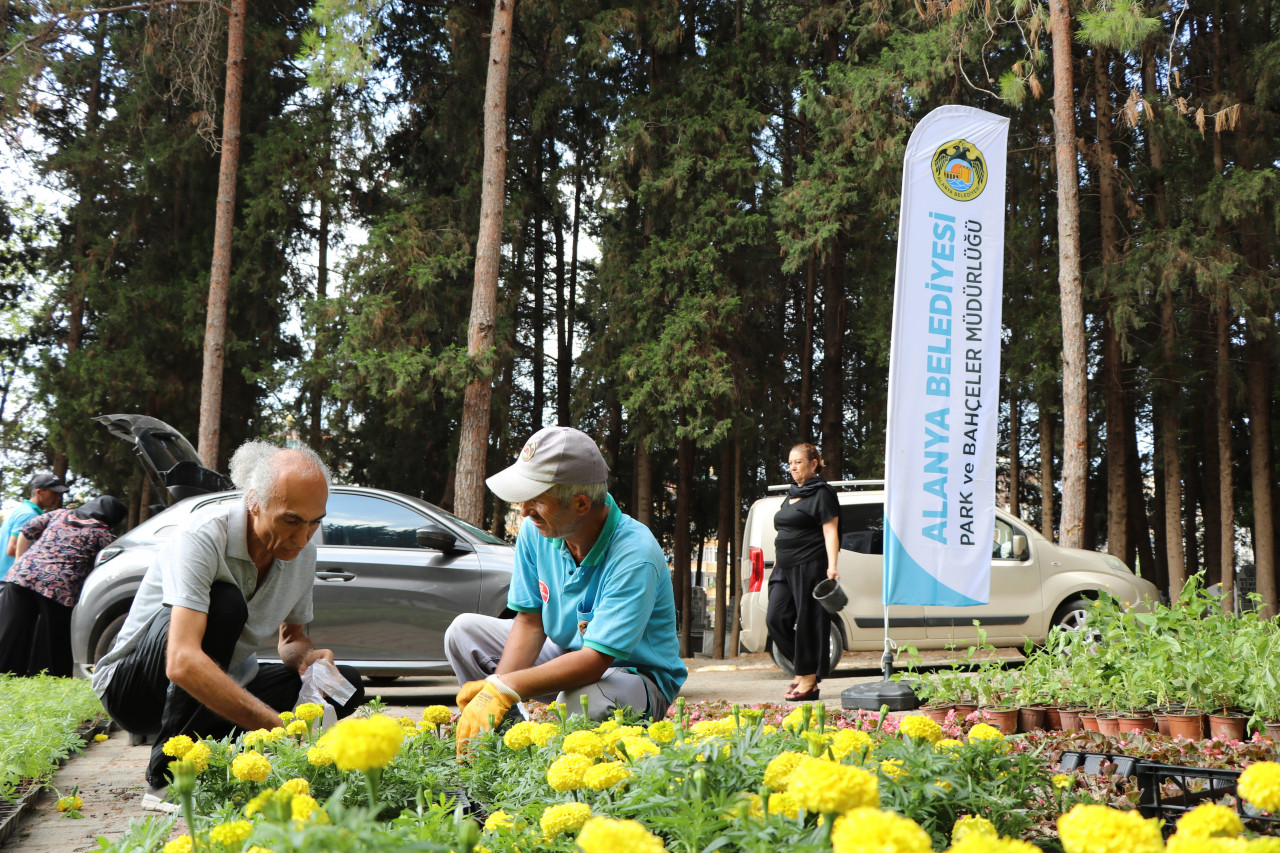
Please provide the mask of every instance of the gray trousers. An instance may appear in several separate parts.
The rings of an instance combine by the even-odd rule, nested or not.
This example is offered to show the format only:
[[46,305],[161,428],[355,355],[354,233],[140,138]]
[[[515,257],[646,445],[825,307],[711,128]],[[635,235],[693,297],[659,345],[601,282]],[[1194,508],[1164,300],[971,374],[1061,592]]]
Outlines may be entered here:
[[[587,697],[589,717],[597,721],[611,717],[616,708],[630,707],[644,716],[656,720],[665,716],[670,704],[652,679],[619,666],[607,668],[600,681],[554,695],[527,698],[548,702],[552,700],[565,703],[569,714],[580,713],[582,695]],[[461,685],[471,681],[483,679],[495,672],[515,620],[465,613],[456,617],[447,630],[444,643],[446,655]],[[544,663],[569,652],[548,638],[536,659],[536,664]]]

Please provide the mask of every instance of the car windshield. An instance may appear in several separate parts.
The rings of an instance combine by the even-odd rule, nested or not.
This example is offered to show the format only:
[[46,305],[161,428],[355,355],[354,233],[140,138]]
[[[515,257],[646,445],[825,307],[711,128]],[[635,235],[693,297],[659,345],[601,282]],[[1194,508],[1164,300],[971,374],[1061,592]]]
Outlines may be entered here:
[[200,465],[199,456],[189,442],[182,436],[174,433],[157,430],[149,430],[139,438],[139,443],[145,447],[147,455],[152,461],[158,471],[164,472],[170,470],[180,462],[187,461]]
[[436,512],[447,517],[449,521],[463,527],[466,531],[487,544],[504,545],[509,544],[487,532],[470,524],[453,514],[427,501],[420,501]]

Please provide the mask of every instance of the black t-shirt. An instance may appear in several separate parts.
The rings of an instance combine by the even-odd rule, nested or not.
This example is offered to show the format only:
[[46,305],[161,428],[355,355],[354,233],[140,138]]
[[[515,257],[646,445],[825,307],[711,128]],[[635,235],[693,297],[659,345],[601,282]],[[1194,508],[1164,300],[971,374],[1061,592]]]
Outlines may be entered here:
[[[792,565],[817,559],[826,560],[826,548],[822,530],[823,523],[839,516],[839,503],[835,489],[822,481],[811,493],[793,502],[790,497],[785,498],[782,506],[774,516],[774,525],[777,532],[775,543],[775,560],[778,565]],[[805,485],[812,483],[812,478]]]

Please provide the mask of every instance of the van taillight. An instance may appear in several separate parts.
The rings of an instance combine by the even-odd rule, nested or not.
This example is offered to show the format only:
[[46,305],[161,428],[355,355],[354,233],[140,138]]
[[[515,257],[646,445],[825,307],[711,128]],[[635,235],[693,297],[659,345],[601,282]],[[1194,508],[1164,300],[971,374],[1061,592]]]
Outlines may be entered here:
[[760,592],[763,584],[764,576],[764,561],[762,548],[757,547],[749,547],[749,559],[751,570],[748,591],[753,593]]

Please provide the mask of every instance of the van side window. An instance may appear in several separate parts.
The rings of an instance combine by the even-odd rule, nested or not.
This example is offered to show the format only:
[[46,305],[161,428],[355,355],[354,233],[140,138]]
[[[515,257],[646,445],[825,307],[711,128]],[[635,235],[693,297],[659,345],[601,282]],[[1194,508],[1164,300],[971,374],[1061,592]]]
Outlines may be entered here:
[[992,550],[992,559],[1016,559],[1013,554],[1013,538],[1014,534],[1025,535],[1022,531],[1015,528],[997,516],[995,521]]
[[840,509],[841,532],[841,549],[860,553],[878,555],[883,554],[884,511],[882,503],[866,503],[860,504],[842,505]]

